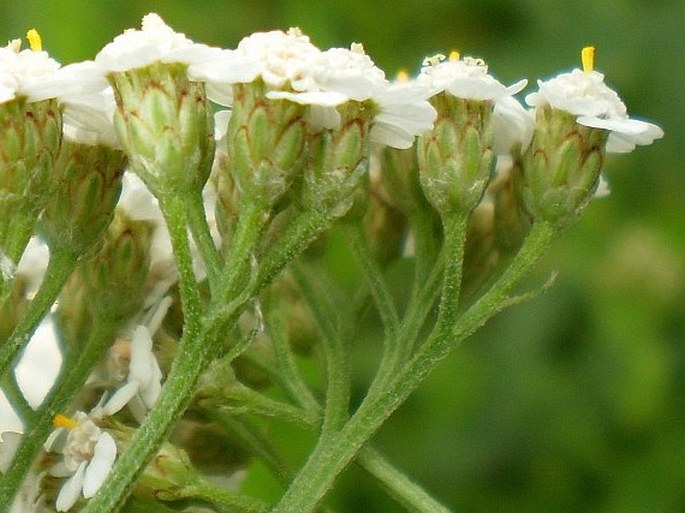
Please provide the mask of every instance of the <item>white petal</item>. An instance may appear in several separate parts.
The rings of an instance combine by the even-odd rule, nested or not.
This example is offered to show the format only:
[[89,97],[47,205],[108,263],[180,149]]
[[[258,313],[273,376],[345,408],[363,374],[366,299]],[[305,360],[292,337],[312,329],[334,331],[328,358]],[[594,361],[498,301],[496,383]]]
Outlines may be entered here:
[[266,94],[267,98],[274,99],[285,99],[305,105],[316,105],[324,107],[334,107],[349,100],[345,94],[335,91],[318,91],[297,93],[281,91],[271,91]]
[[56,502],[56,508],[58,512],[64,512],[69,510],[77,501],[81,493],[87,461],[83,461],[79,466],[73,476],[68,479],[62,486],[58,495]]
[[116,391],[103,407],[105,415],[111,416],[123,409],[130,400],[138,393],[139,385],[137,381],[130,381]]
[[102,432],[95,446],[93,456],[86,469],[83,484],[83,495],[86,499],[92,497],[98,490],[111,471],[112,466],[116,458],[117,450],[115,441],[109,433]]
[[9,467],[20,444],[22,437],[20,433],[6,431],[2,434],[3,436],[2,441],[0,441],[0,472],[6,472]]

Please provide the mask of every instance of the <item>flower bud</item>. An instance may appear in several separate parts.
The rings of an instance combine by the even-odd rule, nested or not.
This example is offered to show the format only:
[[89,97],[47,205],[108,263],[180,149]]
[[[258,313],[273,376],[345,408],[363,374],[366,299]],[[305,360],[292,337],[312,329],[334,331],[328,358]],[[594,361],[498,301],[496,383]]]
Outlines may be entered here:
[[54,250],[63,249],[78,257],[86,252],[100,237],[110,222],[121,191],[121,183],[125,162],[125,156],[121,151],[102,145],[87,145],[64,140],[56,164],[52,181],[54,192],[43,215],[43,233],[50,247]]
[[524,208],[534,219],[547,221],[560,227],[568,226],[580,213],[592,197],[597,187],[604,158],[608,131],[587,127],[577,123],[574,114],[548,107],[537,107],[536,127],[531,145],[521,158],[520,164],[514,167],[514,188]]
[[416,152],[414,148],[403,150],[391,148],[385,148],[380,156],[382,167],[379,178],[383,194],[383,199],[409,217],[415,212],[423,212],[432,208],[427,201],[420,184]]
[[49,178],[53,163],[60,146],[62,121],[59,109],[55,100],[46,100],[29,103],[22,97],[18,97],[13,100],[0,104],[0,213],[0,298],[0,302],[9,291],[15,268],[33,232],[37,221],[49,197]]
[[419,137],[417,149],[421,184],[428,200],[442,216],[458,213],[468,213],[478,204],[489,182],[493,169],[494,161],[492,148],[493,138],[490,120],[492,115],[493,103],[489,101],[462,99],[441,92],[432,98],[432,102],[438,113],[438,118],[432,131]]
[[506,254],[513,254],[519,248],[530,228],[531,222],[529,214],[525,212],[514,190],[513,173],[521,170],[514,171],[514,167],[518,168],[520,164],[515,162],[504,169],[500,169],[497,179],[491,183],[490,192],[494,201],[494,243],[499,250]]
[[495,234],[495,215],[493,202],[487,195],[483,200],[470,214],[464,251],[463,274],[463,297],[468,298],[486,282],[496,267],[500,257],[498,249],[494,244]]
[[111,223],[99,251],[89,261],[84,262],[81,273],[87,291],[86,296],[87,306],[94,318],[106,318],[112,320],[122,320],[137,312],[143,300],[143,290],[150,266],[150,242],[151,228],[148,223],[141,221],[132,221],[122,214],[116,213]]
[[214,153],[214,141],[211,109],[206,98],[203,83],[189,81],[186,71],[187,64],[158,62],[145,67],[110,73],[108,77],[114,90],[117,104],[114,121],[116,129],[132,168],[141,178],[156,197],[163,197],[168,194],[186,194],[190,191],[200,192],[208,177]]
[[371,178],[369,196],[369,207],[364,218],[364,227],[371,251],[376,261],[384,267],[398,259],[402,254],[405,241],[408,234],[407,217],[386,199],[389,195],[384,189],[382,179],[384,172],[380,171],[379,173],[374,173]]
[[366,103],[348,102],[338,107],[341,115],[340,128],[324,129],[309,138],[308,142],[309,154],[299,193],[299,204],[302,209],[331,214],[336,217],[341,217],[349,211],[355,202],[355,193],[363,178],[368,175],[369,157],[369,133],[372,117],[368,111],[369,107]]
[[233,85],[234,95],[234,105],[229,123],[227,136],[229,157],[229,166],[232,177],[241,193],[269,209],[281,198],[292,182],[293,176],[301,170],[306,135],[305,106],[286,100],[272,100],[267,98],[264,83],[259,80],[248,84],[237,84]]

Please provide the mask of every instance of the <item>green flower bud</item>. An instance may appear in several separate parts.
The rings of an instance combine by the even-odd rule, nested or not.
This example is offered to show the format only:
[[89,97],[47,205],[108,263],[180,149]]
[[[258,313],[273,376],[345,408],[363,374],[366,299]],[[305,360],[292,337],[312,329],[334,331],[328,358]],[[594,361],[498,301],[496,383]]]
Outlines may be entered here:
[[150,266],[150,236],[152,228],[147,222],[129,220],[124,214],[117,211],[107,231],[100,249],[93,257],[82,265],[80,272],[85,283],[87,306],[93,317],[122,321],[137,312],[144,298],[143,290]]
[[459,213],[468,213],[478,204],[490,180],[493,171],[494,161],[492,149],[493,137],[491,122],[493,105],[491,101],[470,100],[458,98],[443,92],[430,99],[439,114],[432,131],[419,137],[417,149],[421,185],[428,200],[443,216]]
[[416,151],[415,147],[403,150],[386,147],[381,154],[382,169],[380,173],[380,181],[383,194],[383,199],[409,217],[415,212],[422,212],[432,208],[426,199],[420,184]]
[[568,226],[580,213],[592,197],[598,184],[605,153],[604,149],[609,132],[576,124],[575,116],[567,112],[547,107],[537,108],[536,127],[531,145],[521,158],[520,165],[515,167],[514,184],[515,190],[527,212],[535,219],[545,220],[560,227]]
[[124,155],[121,151],[102,145],[88,145],[64,141],[56,163],[54,175],[52,180],[54,192],[43,214],[43,233],[48,244],[54,250],[65,250],[76,256],[82,255],[97,242],[110,222],[121,191],[121,181],[126,160]]
[[369,130],[372,117],[369,106],[364,103],[349,102],[338,107],[341,117],[341,127],[336,129],[325,129],[309,137],[308,142],[309,155],[296,200],[302,210],[312,210],[337,217],[341,217],[349,211],[356,202],[355,193],[364,178],[368,177],[369,157]]
[[[490,190],[494,200],[494,230],[495,244],[499,250],[506,254],[513,254],[518,250],[529,230],[531,225],[531,218],[523,209],[514,189],[513,174],[521,171],[511,168],[500,172],[498,177],[491,185]],[[519,166],[518,162],[514,164],[515,168]]]
[[297,103],[285,100],[271,100],[265,97],[266,90],[262,81],[256,81],[249,84],[234,84],[234,102],[227,134],[230,173],[238,188],[251,201],[255,201],[270,209],[283,195],[290,186],[294,175],[300,172],[303,160],[306,134],[305,107]]
[[215,217],[217,223],[217,227],[223,244],[222,250],[226,252],[228,251],[227,245],[232,239],[239,212],[240,192],[232,176],[228,171],[228,158],[225,154],[217,155],[214,170],[210,179],[216,187],[216,194]]
[[49,177],[60,145],[62,120],[60,111],[55,100],[49,100],[27,103],[24,98],[19,97],[14,100],[0,104],[0,213],[0,302],[9,293],[15,268],[35,228],[36,223],[49,197]]
[[383,190],[382,173],[373,176],[370,184],[369,207],[364,218],[364,227],[371,251],[375,260],[385,267],[398,259],[402,254],[408,233],[408,224],[406,216],[386,199],[389,195]]
[[174,446],[170,442],[165,442],[157,454],[148,465],[142,475],[136,487],[138,492],[165,501],[178,500],[184,498],[182,491],[187,487],[193,484],[199,476],[193,466],[186,452]]
[[168,194],[199,193],[208,178],[214,153],[214,145],[212,113],[206,97],[203,83],[189,81],[186,73],[187,65],[178,63],[156,63],[146,67],[111,73],[108,77],[114,90],[117,103],[114,120],[116,129],[132,168],[141,178],[156,197],[161,198]]

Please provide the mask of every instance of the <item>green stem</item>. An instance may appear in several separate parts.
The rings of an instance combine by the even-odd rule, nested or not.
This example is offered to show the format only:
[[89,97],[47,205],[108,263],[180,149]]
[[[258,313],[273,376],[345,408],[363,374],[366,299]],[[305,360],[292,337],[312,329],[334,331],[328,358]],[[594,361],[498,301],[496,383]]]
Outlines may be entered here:
[[337,217],[330,213],[324,214],[313,211],[305,211],[296,216],[273,245],[260,263],[257,289],[261,289],[264,285],[272,280],[283,268],[289,262],[305,250],[323,231],[329,227]]
[[179,352],[161,392],[157,402],[135,434],[127,451],[122,454],[96,496],[83,511],[103,513],[119,510],[130,490],[130,484],[141,473],[164,439],[173,424],[187,408],[200,375],[205,368],[216,334],[203,328],[201,321],[201,306],[192,266],[192,260],[185,222],[184,204],[181,199],[171,196],[162,201],[161,205],[168,227],[179,275],[179,282],[184,320],[184,331],[179,346]]
[[226,303],[231,300],[230,291],[234,290],[237,284],[245,281],[246,277],[256,276],[256,270],[250,268],[250,258],[254,255],[256,246],[262,235],[268,219],[268,213],[260,203],[246,198],[242,206],[238,220],[229,248],[229,258],[221,276],[220,286],[222,301]]
[[355,461],[382,484],[390,496],[412,513],[449,513],[448,509],[433,498],[420,486],[394,467],[377,451],[369,446],[365,446],[359,452]]
[[202,412],[209,418],[214,420],[232,438],[238,441],[241,447],[261,460],[271,471],[277,480],[285,489],[292,478],[292,471],[287,463],[280,455],[267,437],[246,420],[213,408],[202,408]]
[[349,415],[348,411],[351,387],[349,366],[343,338],[340,332],[336,304],[330,301],[329,288],[324,288],[320,273],[313,277],[310,269],[304,266],[295,264],[292,269],[296,279],[312,313],[323,333],[322,342],[326,360],[326,375],[327,385],[323,424],[321,430],[321,439],[325,438],[331,433],[338,430],[343,424]]
[[298,404],[314,419],[318,419],[321,413],[321,408],[318,402],[303,379],[297,367],[296,362],[287,338],[283,319],[280,313],[274,309],[268,309],[265,315],[265,322],[266,330],[273,345],[278,365],[277,372],[271,372],[270,376],[274,377],[276,383],[280,386],[291,401]]
[[4,376],[20,352],[28,343],[38,326],[57,298],[64,284],[75,268],[77,260],[70,252],[58,251],[51,256],[42,282],[34,298],[30,303],[26,312],[17,325],[8,339],[0,347],[0,376]]
[[461,288],[463,260],[468,221],[468,215],[443,219],[444,237],[443,245],[445,256],[445,261],[443,278],[442,295],[437,323],[438,329],[455,325],[457,318]]
[[25,426],[26,425],[31,422],[35,415],[35,411],[30,407],[19,386],[15,373],[11,372],[3,380],[3,391],[7,399],[15,412],[20,418]]
[[415,263],[414,290],[414,294],[418,293],[429,276],[435,260],[433,255],[437,254],[439,250],[439,242],[435,234],[436,218],[429,206],[426,204],[426,211],[417,211],[408,216],[412,235],[414,240],[414,259]]
[[265,417],[276,417],[288,422],[293,423],[305,428],[311,428],[315,420],[307,412],[297,407],[268,397],[246,386],[237,383],[228,390],[205,401],[207,405],[234,415],[249,413]]
[[385,330],[386,350],[397,337],[400,323],[396,307],[382,272],[380,268],[373,258],[361,225],[356,226],[347,226],[345,232],[354,255],[360,265],[377,307]]
[[[458,306],[461,287],[462,266],[468,218],[466,215],[445,219],[443,224],[444,240],[440,255],[431,275],[426,281],[416,285],[410,306],[396,341],[389,344],[392,351],[384,356],[375,379],[371,386],[369,396],[383,389],[387,383],[410,357],[414,348],[415,341],[433,305],[441,282],[442,294],[438,323],[448,324],[454,322]],[[442,282],[438,279],[442,275]]]
[[187,487],[182,492],[186,497],[198,499],[205,501],[211,504],[221,513],[267,513],[270,507],[265,503],[256,499],[243,496],[204,480],[199,480],[193,484]]
[[390,415],[398,408],[445,356],[461,341],[472,333],[500,310],[502,303],[515,285],[533,266],[541,254],[550,244],[556,233],[552,226],[544,223],[534,225],[522,247],[509,268],[492,288],[485,293],[469,310],[462,315],[456,325],[447,326],[442,323],[415,355],[396,375],[380,393],[368,397],[342,429],[315,450],[316,458],[310,458],[298,474],[289,489],[271,513],[310,513],[331,488],[338,476]]
[[37,454],[41,449],[48,435],[53,428],[52,422],[55,415],[65,411],[75,396],[77,396],[95,364],[113,339],[119,326],[119,322],[109,322],[103,321],[96,324],[83,351],[78,357],[74,365],[63,365],[59,378],[36,414],[34,422],[28,427],[8,473],[3,477],[3,484],[0,488],[0,511],[8,511],[15,494],[29,470]]
[[[127,451],[120,456],[107,479],[96,495],[83,510],[83,513],[110,513],[119,509],[130,492],[131,484],[143,470],[165,438],[171,427],[187,408],[198,380],[215,351],[219,332],[226,324],[235,322],[251,298],[280,272],[284,266],[305,248],[331,222],[327,218],[313,214],[303,214],[299,223],[291,227],[268,255],[258,277],[242,294],[231,287],[237,288],[241,281],[237,271],[240,262],[247,262],[252,249],[236,244],[231,248],[231,257],[222,278],[230,285],[223,293],[224,298],[235,299],[226,307],[220,297],[214,300],[200,327],[199,302],[195,288],[192,264],[185,227],[181,221],[183,217],[182,204],[173,200],[163,205],[172,208],[165,212],[179,273],[180,285],[186,326],[179,347],[179,353],[167,378],[157,402],[135,434]],[[240,240],[250,241],[253,237],[244,236]]]
[[183,312],[184,326],[183,338],[192,341],[199,334],[202,311],[200,297],[193,269],[192,256],[187,233],[185,203],[179,198],[170,196],[160,202],[170,236],[173,252],[179,275],[179,287]]
[[186,202],[187,206],[187,221],[197,247],[201,256],[207,272],[207,277],[212,293],[216,294],[218,291],[220,275],[223,264],[219,252],[215,246],[208,223],[201,193],[193,191],[189,194]]

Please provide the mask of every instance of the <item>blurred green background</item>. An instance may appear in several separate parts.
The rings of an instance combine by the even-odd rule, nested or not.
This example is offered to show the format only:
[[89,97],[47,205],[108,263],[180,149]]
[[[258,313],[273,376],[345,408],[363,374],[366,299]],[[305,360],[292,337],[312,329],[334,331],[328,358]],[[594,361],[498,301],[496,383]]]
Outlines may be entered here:
[[[530,284],[541,282],[553,269],[561,272],[556,286],[544,296],[499,316],[451,356],[380,432],[375,443],[396,463],[456,512],[685,512],[685,239],[685,100],[685,1],[622,0],[555,2],[548,0],[378,0],[371,2],[345,0],[235,1],[26,1],[1,3],[0,34],[7,39],[23,36],[28,28],[37,27],[49,52],[64,64],[93,57],[98,50],[126,27],[138,27],[143,14],[155,10],[173,27],[198,41],[230,48],[252,31],[299,26],[320,48],[363,42],[368,53],[390,75],[403,68],[415,71],[424,55],[456,49],[485,59],[494,75],[507,84],[526,76],[533,82],[579,65],[579,48],[590,43],[597,47],[596,66],[618,90],[633,115],[650,119],[664,127],[666,138],[627,156],[610,157],[605,168],[612,190],[611,197],[592,203],[579,223],[551,251]],[[349,512],[393,512],[401,509],[354,467],[342,479],[330,501],[335,510]],[[261,486],[256,476],[249,486]]]

